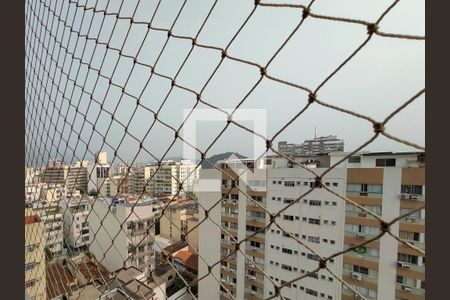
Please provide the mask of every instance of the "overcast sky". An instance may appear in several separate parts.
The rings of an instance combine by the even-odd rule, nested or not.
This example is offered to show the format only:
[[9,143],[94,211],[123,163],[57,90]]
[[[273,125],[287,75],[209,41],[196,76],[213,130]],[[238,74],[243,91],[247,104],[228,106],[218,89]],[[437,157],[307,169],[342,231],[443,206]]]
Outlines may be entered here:
[[[425,86],[425,41],[386,38],[375,35],[363,50],[318,91],[318,98],[327,103],[367,115],[379,121]],[[360,25],[308,18],[267,69],[268,74],[281,79],[314,89],[367,38],[367,29]],[[228,52],[232,56],[265,65],[302,18],[300,9],[258,7],[248,23],[230,46]],[[70,73],[82,85],[87,77],[84,94],[68,82],[65,97],[80,108],[78,115],[71,107],[67,116],[68,122],[73,123],[75,132],[80,132],[84,113],[92,123],[98,118],[96,129],[102,134],[95,134],[89,145],[91,151],[107,150],[112,158],[112,150],[109,146],[99,147],[112,119],[94,103],[86,110],[91,92],[98,102],[104,102],[103,108],[113,113],[121,95],[120,89],[112,87],[106,95],[109,82],[101,77],[96,85],[97,76],[75,60],[71,68],[68,58],[63,71]],[[313,137],[316,126],[318,136],[333,134],[345,140],[345,151],[351,151],[366,141],[373,133],[371,123],[313,103],[310,108],[279,135],[275,142],[282,140],[298,143]],[[155,111],[159,108],[170,88],[170,81],[154,75],[144,91],[144,86],[150,75],[150,69],[139,65],[134,66],[131,59],[120,57],[117,52],[98,45],[94,53],[95,41],[87,41],[83,62],[89,62],[93,54],[92,67],[100,68],[103,57],[102,74],[109,76],[118,62],[112,81],[122,86],[131,72],[131,77],[125,89],[129,93],[136,96],[141,94],[140,103]],[[146,37],[147,25],[134,23],[126,40],[125,35],[130,25],[129,20],[119,20],[113,29],[116,19],[114,15],[105,17],[102,29],[103,13],[96,13],[88,35],[117,48],[123,48],[123,54],[136,56],[140,62],[153,66],[167,38],[167,33],[152,30]],[[264,78],[240,107],[263,109],[267,111],[267,134],[270,138],[307,104],[308,93]],[[226,58],[202,94],[204,101],[224,109],[233,109],[261,76],[258,69]],[[220,0],[216,5],[198,38],[199,43],[224,48],[254,7],[254,1]],[[403,0],[380,22],[382,32],[425,35],[425,0]],[[311,7],[313,13],[374,21],[393,1],[354,0],[350,1],[318,0]],[[196,91],[200,90],[220,60],[220,51],[195,47],[175,82]],[[420,145],[425,145],[425,95],[421,97],[391,120],[387,127],[389,133]],[[173,34],[193,37],[198,31],[214,1],[210,0],[188,0],[174,28]],[[191,109],[196,102],[195,95],[175,87],[168,97],[159,115],[160,119],[176,128],[183,122],[183,109]],[[155,67],[158,72],[173,78],[191,47],[191,41],[171,38]],[[232,124],[208,153],[213,154],[234,150],[250,157],[253,150],[253,136]],[[157,157],[161,157],[174,139],[173,132],[157,122],[144,142],[144,147]],[[163,0],[153,21],[153,27],[169,28],[184,1]],[[140,3],[134,17],[134,21],[149,21],[155,9],[156,1],[128,1],[120,9],[120,16],[132,16],[136,3]],[[223,121],[198,123],[197,146],[205,150],[225,125]],[[81,25],[83,10],[71,6],[66,19],[65,5],[61,16],[77,31],[86,34],[93,15],[92,11],[87,11]],[[129,132],[141,139],[153,121],[153,114],[139,107],[130,124]],[[413,148],[380,137],[364,150],[374,151],[409,151]],[[116,118],[126,125],[137,103],[132,97],[124,96],[115,113]],[[126,160],[131,160],[139,149],[136,141],[127,137],[117,152]],[[105,139],[116,148],[125,130],[114,121]],[[80,39],[75,49],[75,38],[68,40],[69,34],[67,29],[62,43],[79,57],[87,40]],[[97,9],[107,8],[107,12],[117,12],[122,1],[98,1]],[[52,99],[66,111],[69,101],[52,91]],[[178,140],[167,156],[181,156],[183,143]],[[93,128],[85,124],[80,136],[87,141]],[[41,152],[52,143],[32,145],[27,146]],[[152,158],[145,154],[139,156],[138,161],[148,161]],[[54,43],[42,38],[43,43],[51,50]],[[80,158],[86,150],[79,144],[77,154]],[[61,130],[63,117],[53,119]],[[45,68],[53,75],[54,65],[49,63]],[[63,137],[68,138],[71,129],[66,125]],[[70,144],[75,146],[77,135],[72,133]],[[49,97],[41,94],[40,99],[47,103]],[[288,1],[307,5],[309,1]],[[53,133],[52,126],[47,120],[46,127]],[[62,0],[55,8],[58,16]],[[241,122],[252,129],[252,122]],[[37,99],[29,97],[28,106]],[[87,6],[93,6],[96,1],[88,1]],[[64,89],[66,81],[62,80],[60,88]],[[69,153],[65,158],[70,162],[72,158]],[[41,80],[48,82],[45,73]],[[47,22],[47,14],[40,18]],[[54,8],[54,0],[48,4]],[[54,22],[53,35],[57,31]],[[60,151],[65,151],[61,142]]]

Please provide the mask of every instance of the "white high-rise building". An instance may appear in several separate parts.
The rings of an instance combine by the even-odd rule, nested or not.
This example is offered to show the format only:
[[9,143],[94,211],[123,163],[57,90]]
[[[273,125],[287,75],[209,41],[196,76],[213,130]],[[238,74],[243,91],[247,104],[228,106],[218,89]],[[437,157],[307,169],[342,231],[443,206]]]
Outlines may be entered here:
[[[345,221],[344,212],[345,206],[340,198],[318,187],[299,201],[295,201],[315,184],[315,176],[301,167],[267,168],[267,197],[266,208],[272,214],[276,214],[287,206],[291,205],[276,218],[276,223],[281,226],[283,230],[272,224],[266,233],[266,272],[275,283],[279,285],[297,278],[317,268],[320,256],[326,257],[343,250]],[[281,289],[281,295],[287,299],[315,299],[320,298],[333,300],[340,299],[341,291],[341,284],[327,270],[320,270],[316,274],[293,283]],[[346,169],[335,169],[325,175],[324,182],[338,194],[345,195],[345,186]],[[327,263],[328,267],[340,278],[342,271],[342,255]],[[273,296],[275,292],[273,285],[266,276],[265,281],[265,298]],[[287,233],[301,241],[314,251],[309,250],[293,239]],[[328,168],[314,168],[314,172],[322,174]]]
[[89,164],[88,169],[88,174],[89,178],[88,183],[88,193],[92,191],[96,191],[100,196],[106,197],[115,196],[117,192],[117,187],[111,187],[111,181],[109,175],[110,166],[107,162],[107,152],[99,152],[96,159],[97,163],[93,163]]
[[335,151],[344,151],[344,140],[336,138],[337,136],[330,135],[328,136],[320,137],[316,137],[312,139],[305,140],[303,143],[299,144],[288,143],[285,141],[280,141],[278,144],[278,151],[282,154],[290,156],[312,156],[324,153],[329,153]]
[[[240,244],[240,249],[253,256],[255,266],[263,261],[264,275],[245,265],[241,253],[233,254],[222,261],[219,267],[215,266],[210,272],[238,299],[255,299],[276,296],[274,285],[279,286],[315,270],[319,265],[319,256],[326,257],[358,245],[380,233],[381,224],[377,219],[336,195],[344,196],[388,221],[421,207],[425,200],[425,154],[421,152],[406,152],[402,153],[384,152],[371,153],[366,152],[353,155],[328,172],[322,180],[323,187],[319,186],[298,201],[294,201],[315,186],[315,175],[294,163],[279,157],[271,157],[266,160],[266,170],[267,190],[258,195],[269,213],[275,214],[283,210],[275,220],[284,230],[272,224],[267,230],[254,236],[259,240],[252,239]],[[337,277],[341,278],[366,299],[425,299],[425,258],[423,253],[399,242],[386,233],[385,236],[337,256],[327,262],[327,266]],[[199,254],[210,266],[229,254],[236,247],[231,238],[215,224],[219,224],[241,242],[246,236],[243,231],[254,231],[270,223],[269,215],[257,206],[244,205],[245,197],[236,187],[242,188],[252,194],[255,190],[247,186],[231,171],[226,164],[218,165],[219,169],[201,170],[199,202],[203,208],[208,209],[208,219],[199,225]],[[287,299],[311,299],[344,300],[359,299],[351,290],[345,287],[330,273],[322,269],[315,273],[286,285],[280,290],[280,294]],[[425,209],[421,209],[391,226],[389,231],[421,249],[425,250]],[[312,157],[296,157],[296,161],[320,175],[349,154],[342,152],[333,152]],[[207,277],[199,283],[200,299],[227,298],[227,294],[214,279]],[[199,261],[199,277],[209,272],[203,261]],[[202,208],[198,214],[202,221],[205,214]],[[259,286],[258,281],[263,275],[264,286]],[[216,205],[218,197],[222,199],[221,205]],[[334,191],[337,195],[326,191],[325,187]]]
[[[95,202],[92,208],[95,213],[90,214],[88,218],[90,230],[90,243],[89,250],[97,260],[101,261],[102,263],[109,272],[114,272],[124,267],[129,267],[133,266],[144,272],[148,275],[154,268],[154,261],[155,259],[153,247],[155,232],[155,219],[159,216],[160,212],[161,204],[153,199],[142,199],[136,204],[129,203],[122,199],[113,200],[109,198],[105,198],[99,197]],[[115,237],[114,242],[111,240]],[[109,247],[110,251],[106,251]]]
[[91,208],[91,204],[89,199],[66,199],[60,202],[61,212],[63,214],[64,226],[64,237],[67,245],[74,249],[75,249],[89,245],[89,225],[87,220],[87,216]]

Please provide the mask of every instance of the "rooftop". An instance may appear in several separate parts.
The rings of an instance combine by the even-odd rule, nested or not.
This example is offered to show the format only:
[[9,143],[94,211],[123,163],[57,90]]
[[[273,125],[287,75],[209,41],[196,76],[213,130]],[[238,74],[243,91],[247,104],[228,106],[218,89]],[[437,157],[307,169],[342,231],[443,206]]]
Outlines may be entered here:
[[179,251],[172,257],[177,258],[183,261],[184,265],[196,271],[198,271],[198,255],[194,253],[189,250],[184,250],[184,249]]
[[75,283],[76,281],[75,277],[71,273],[66,267],[62,266],[60,262],[53,262],[55,263],[48,264],[46,268],[46,280],[47,284],[46,287],[46,291],[48,299],[51,299],[63,294],[69,293],[71,290],[69,286],[71,283]]

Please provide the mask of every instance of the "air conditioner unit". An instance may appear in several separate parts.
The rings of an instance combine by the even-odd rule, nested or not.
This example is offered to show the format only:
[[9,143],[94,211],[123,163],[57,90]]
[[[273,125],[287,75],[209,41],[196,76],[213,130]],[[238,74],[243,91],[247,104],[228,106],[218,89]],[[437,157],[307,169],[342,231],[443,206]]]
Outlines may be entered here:
[[367,217],[367,214],[362,212],[357,215],[360,217]]
[[221,281],[222,282],[226,282],[226,280],[222,278]]
[[402,288],[404,291],[411,292],[412,288],[411,290],[411,287],[406,286],[402,286]]
[[406,217],[405,220],[407,222],[414,222],[415,220],[415,219],[410,217]]
[[365,239],[365,234],[361,233],[358,233],[357,236],[357,238],[361,239]]
[[250,262],[248,265],[249,267],[253,268],[256,266],[254,264]]
[[401,268],[408,269],[410,268],[410,265],[409,264],[404,262],[398,261],[397,264],[397,266]]
[[410,200],[419,200],[420,197],[416,195],[411,195],[410,198]]
[[362,275],[358,273],[354,272],[352,272],[351,277],[352,279],[360,281],[362,280]]
[[401,193],[400,195],[400,199],[401,199],[405,200],[410,198],[410,194],[406,193]]
[[252,296],[253,295],[256,295],[258,293],[255,291],[251,291]]

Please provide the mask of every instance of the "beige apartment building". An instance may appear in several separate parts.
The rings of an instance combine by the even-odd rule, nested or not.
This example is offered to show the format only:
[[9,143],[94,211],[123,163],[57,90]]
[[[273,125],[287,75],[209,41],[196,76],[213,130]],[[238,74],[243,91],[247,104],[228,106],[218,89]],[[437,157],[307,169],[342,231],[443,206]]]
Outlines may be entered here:
[[168,240],[172,244],[181,240],[183,236],[184,236],[189,245],[195,249],[198,249],[198,231],[195,229],[190,232],[198,223],[198,207],[194,201],[185,201],[181,203],[175,203],[166,208],[160,220],[160,236]]
[[[422,206],[425,202],[425,169],[423,153],[371,153],[351,157],[348,164],[347,175],[347,197],[388,221]],[[368,299],[425,300],[425,257],[418,251],[404,245],[387,234],[381,238],[344,255],[343,278],[362,295]],[[379,222],[374,218],[353,205],[347,203],[346,210],[344,248],[358,244],[370,238],[379,233]],[[419,248],[425,250],[425,209],[421,209],[396,223],[390,228],[392,232]],[[342,300],[354,299],[353,293],[343,288]]]
[[45,242],[43,237],[44,231],[44,224],[37,215],[32,214],[30,210],[27,209],[25,219],[25,286],[27,294],[33,299],[40,300],[46,300],[46,282],[45,259],[45,251],[44,253]]
[[196,164],[189,160],[185,160],[173,161],[169,160],[167,161],[163,161],[159,167],[157,164],[149,164],[134,170],[132,182],[133,186],[132,193],[142,193],[145,189],[145,192],[151,195],[176,195],[182,182],[182,188],[179,194],[183,194],[187,192],[193,192],[194,186],[198,179],[200,165],[198,169]]

